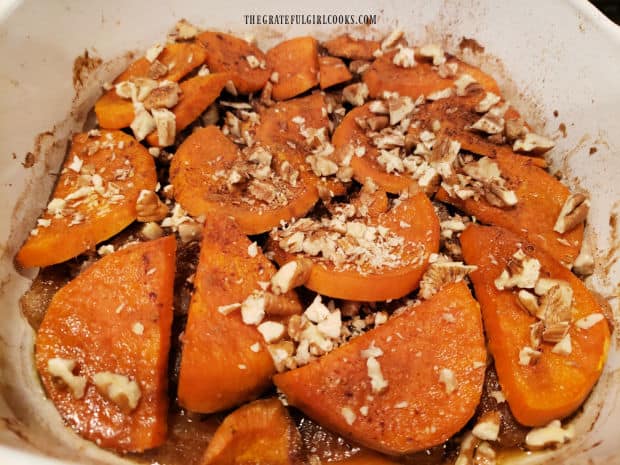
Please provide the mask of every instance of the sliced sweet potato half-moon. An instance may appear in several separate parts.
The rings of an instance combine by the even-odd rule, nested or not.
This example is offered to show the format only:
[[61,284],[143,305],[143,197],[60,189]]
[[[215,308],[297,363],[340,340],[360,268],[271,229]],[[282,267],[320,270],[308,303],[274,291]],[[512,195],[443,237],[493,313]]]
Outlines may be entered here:
[[321,56],[319,59],[320,83],[320,88],[325,89],[348,81],[352,79],[352,75],[343,61],[337,57],[327,56]]
[[329,54],[338,57],[346,58],[352,60],[374,60],[374,54],[380,47],[380,41],[354,38],[347,34],[344,34],[327,41],[323,44]]
[[318,43],[313,37],[305,36],[283,41],[268,51],[266,55],[268,62],[279,78],[273,86],[272,93],[273,98],[277,100],[285,100],[296,96],[318,85],[319,81],[318,74],[319,69],[318,54]]
[[[258,396],[267,388],[275,369],[271,358],[256,327],[243,323],[239,310],[226,314],[221,313],[218,308],[240,303],[254,291],[260,289],[259,281],[269,281],[276,271],[274,266],[259,250],[255,256],[250,256],[248,249],[251,242],[228,216],[210,216],[204,228],[199,261],[194,282],[195,291],[190,304],[187,325],[184,332],[178,391],[179,404],[192,411],[210,413],[233,407]],[[293,291],[286,295],[292,303],[302,309]]]
[[229,34],[211,31],[205,31],[198,35],[197,40],[205,46],[207,54],[206,62],[211,72],[222,73],[230,73],[236,89],[240,94],[247,94],[260,91],[264,87],[272,72],[271,68],[267,63],[266,55],[256,46],[242,39]]
[[365,220],[368,226],[386,228],[396,236],[404,238],[402,246],[390,252],[398,255],[402,264],[381,265],[373,266],[367,263],[361,266],[352,261],[337,265],[330,261],[323,260],[320,256],[310,256],[303,252],[290,253],[281,248],[277,239],[271,242],[275,260],[281,265],[296,258],[303,257],[313,262],[309,280],[303,285],[321,294],[336,298],[360,301],[380,301],[402,297],[416,288],[427,266],[430,254],[438,252],[439,243],[439,222],[431,203],[424,193],[419,193],[401,201],[386,212]]
[[408,68],[395,65],[393,61],[396,50],[385,54],[375,60],[363,76],[363,81],[368,87],[370,96],[374,98],[382,97],[385,91],[396,92],[402,96],[408,96],[415,99],[421,95],[428,95],[454,86],[455,80],[462,74],[470,74],[486,91],[501,95],[498,85],[493,78],[479,69],[453,57],[448,58],[448,63],[455,63],[459,65],[455,77],[441,77],[436,68],[428,61],[418,60],[415,66]]
[[[169,68],[167,74],[160,78],[160,79],[178,82],[191,71],[204,63],[207,55],[205,48],[198,41],[184,41],[186,42],[170,43],[165,45],[157,60]],[[115,84],[132,78],[143,77],[148,77],[152,64],[144,56],[128,66],[114,81]]]
[[101,131],[99,135],[77,134],[73,137],[71,146],[48,207],[39,218],[37,225],[16,256],[16,261],[23,267],[41,267],[63,262],[93,248],[98,243],[118,233],[134,221],[137,217],[136,202],[141,190],[153,190],[158,182],[153,158],[144,147],[132,137],[120,131]]
[[244,465],[258,464],[281,465],[301,465],[303,461],[303,446],[300,434],[293,420],[281,401],[275,398],[254,401],[241,407],[227,416],[216,431],[207,448],[201,464],[206,465]]
[[[167,364],[170,341],[176,242],[172,235],[158,240],[133,245],[104,257],[89,267],[55,294],[37,333],[35,351],[36,366],[47,393],[64,419],[77,433],[103,447],[123,452],[138,452],[161,445],[166,439],[168,405],[167,386]],[[109,384],[106,378],[116,382]]]
[[325,142],[329,142],[329,120],[327,116],[327,105],[323,93],[315,92],[310,95],[279,102],[272,107],[264,108],[260,113],[260,121],[254,130],[255,139],[257,143],[276,151],[286,154],[289,162],[306,171],[308,180],[314,182],[318,188],[330,192],[334,195],[343,195],[346,191],[346,185],[334,176],[319,178],[314,175],[306,161],[306,157],[311,154],[312,150],[322,143],[318,141],[319,134],[323,134]]
[[[274,376],[274,383],[286,395],[288,402],[322,425],[357,443],[375,450],[393,455],[406,454],[425,449],[444,442],[461,429],[474,414],[482,392],[486,362],[486,351],[479,306],[463,282],[448,286],[430,299],[415,307],[411,307],[379,327],[364,334],[305,366]],[[370,358],[374,358],[374,379],[369,376]],[[377,364],[384,382],[372,384],[378,375],[376,369]],[[448,323],[443,316],[449,312],[454,318]]]
[[[417,127],[410,127],[409,132],[419,132],[424,130],[433,131],[438,139],[447,138],[458,141],[461,145],[461,149],[483,156],[494,158],[497,153],[513,153],[512,148],[506,144],[500,144],[489,141],[487,135],[468,128],[483,116],[475,111],[476,105],[485,97],[485,91],[481,90],[467,96],[453,96],[426,103],[417,107],[413,119]],[[505,120],[515,120],[520,118],[520,114],[514,107],[510,106],[504,115]],[[535,163],[544,169],[546,165],[544,158],[534,158]],[[436,121],[440,123],[439,129],[434,132],[432,128]]]
[[113,88],[104,94],[96,103],[94,108],[98,123],[102,128],[113,129],[121,129],[130,126],[135,116],[134,110],[132,102],[119,96]]
[[[224,214],[234,217],[242,231],[247,234],[256,234],[268,231],[282,222],[302,216],[311,209],[318,199],[315,178],[304,169],[301,164],[297,164],[299,175],[294,185],[282,178],[267,180],[263,184],[269,195],[279,193],[273,202],[249,196],[244,188],[229,190],[227,175],[220,175],[233,167],[242,155],[237,146],[225,136],[215,125],[195,130],[181,145],[171,162],[170,175],[176,200],[192,215],[209,217],[215,214]],[[270,150],[273,157],[272,167],[274,171],[279,171],[281,166],[293,156],[283,150]]]
[[[561,419],[573,413],[583,402],[600,376],[607,355],[610,339],[610,331],[604,317],[587,329],[577,327],[574,322],[593,314],[605,314],[597,300],[581,281],[537,244],[530,243],[514,233],[499,227],[470,225],[460,237],[465,262],[479,268],[470,274],[482,311],[486,333],[500,383],[512,413],[519,423],[529,426],[543,426],[555,419]],[[544,343],[538,350],[543,353],[536,362],[526,365],[520,364],[520,351],[527,346],[531,346],[530,326],[536,322],[535,318],[519,304],[517,296],[519,289],[498,290],[494,283],[519,249],[528,256],[539,260],[543,277],[566,281],[573,290],[572,321],[568,332],[573,350],[568,354],[553,353],[554,344]]]
[[365,183],[367,178],[372,179],[380,188],[392,193],[399,193],[417,184],[415,180],[407,174],[389,173],[378,163],[379,152],[365,132],[357,123],[358,118],[365,119],[376,115],[369,110],[370,104],[366,104],[349,111],[332,135],[332,142],[336,150],[346,150],[364,148],[361,156],[354,155],[351,160],[351,166],[356,180],[361,183]]
[[[188,79],[180,83],[181,94],[178,102],[171,110],[175,117],[176,133],[180,132],[188,126],[195,120],[217,99],[230,77],[230,75],[225,73],[217,73],[204,76],[197,76]],[[157,130],[148,135],[146,139],[149,145],[154,146],[161,146],[157,132]]]
[[269,148],[287,155],[288,161],[306,171],[308,180],[313,182],[320,188],[331,192],[335,195],[343,195],[346,191],[346,185],[334,176],[323,178],[316,177],[305,160],[314,148],[321,143],[318,139],[319,134],[323,134],[325,142],[329,142],[329,120],[327,116],[327,105],[323,93],[315,92],[310,95],[279,102],[272,107],[264,108],[260,113],[260,121],[254,129],[254,136],[257,143]]
[[451,204],[477,218],[480,222],[500,226],[512,231],[545,250],[558,260],[566,264],[572,264],[580,251],[583,238],[584,224],[580,224],[571,230],[561,234],[554,231],[555,222],[570,192],[568,188],[550,174],[535,165],[532,158],[520,156],[512,153],[497,152],[495,158],[503,177],[507,178],[507,186],[515,191],[518,201],[514,207],[502,209],[491,205],[484,199],[474,200],[473,198],[465,200],[450,196],[442,187],[437,193],[436,199]]
[[272,107],[264,108],[260,113],[260,122],[256,127],[255,136],[256,142],[265,146],[294,144],[296,149],[308,151],[310,147],[306,141],[307,137],[304,133],[323,131],[328,138],[329,120],[327,114],[327,105],[323,93],[315,92],[310,95],[279,102]]
[[[200,43],[194,42],[182,42],[166,45],[157,59],[160,63],[169,68],[168,72],[157,80],[179,81],[192,70],[204,63],[206,55],[206,51]],[[116,90],[111,88],[96,103],[94,108],[100,127],[108,129],[118,129],[129,127],[134,118],[134,111],[132,102],[117,95]],[[133,63],[114,80],[114,84],[134,78],[141,78],[148,77],[152,63],[143,57]]]

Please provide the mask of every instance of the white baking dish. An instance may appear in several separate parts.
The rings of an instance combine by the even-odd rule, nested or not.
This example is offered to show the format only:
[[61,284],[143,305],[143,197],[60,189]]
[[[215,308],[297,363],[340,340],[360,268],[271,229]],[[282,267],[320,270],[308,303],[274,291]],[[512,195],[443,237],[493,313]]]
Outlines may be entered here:
[[[53,173],[63,158],[68,134],[81,129],[87,110],[98,96],[100,82],[111,79],[130,59],[122,54],[131,49],[142,50],[163,36],[178,19],[185,17],[202,27],[255,35],[264,49],[283,37],[310,34],[323,38],[346,30],[347,26],[294,25],[276,26],[245,26],[244,14],[377,14],[378,23],[370,28],[358,26],[347,29],[357,34],[380,35],[398,26],[405,30],[411,42],[442,41],[447,50],[461,55],[458,45],[462,37],[474,38],[487,49],[485,59],[467,52],[464,59],[477,62],[497,77],[506,94],[531,121],[543,123],[537,129],[555,138],[557,145],[550,155],[554,168],[562,168],[567,182],[589,190],[592,198],[589,237],[598,249],[597,273],[590,279],[591,286],[607,298],[618,315],[618,286],[620,278],[618,231],[611,228],[610,215],[620,215],[620,30],[588,3],[575,0],[523,0],[519,2],[472,0],[435,1],[391,0],[378,4],[369,0],[336,3],[331,0],[317,0],[300,7],[268,0],[259,4],[242,0],[157,2],[109,0],[102,2],[58,0],[48,2],[0,0],[0,152],[2,156],[0,175],[0,197],[3,207],[0,225],[0,410],[0,463],[5,465],[58,463],[49,456],[67,461],[111,463],[123,461],[78,438],[62,424],[54,408],[45,398],[32,365],[32,332],[20,315],[18,298],[29,285],[29,279],[15,270],[11,259],[45,204],[54,180]],[[604,375],[576,423],[577,439],[559,451],[517,457],[529,463],[620,463],[620,450],[617,439],[620,426],[620,351],[616,332]],[[86,50],[108,63],[90,74],[76,94],[72,82],[73,61]],[[21,166],[29,152],[28,160],[35,162],[31,168]],[[566,136],[557,128],[564,123]]]

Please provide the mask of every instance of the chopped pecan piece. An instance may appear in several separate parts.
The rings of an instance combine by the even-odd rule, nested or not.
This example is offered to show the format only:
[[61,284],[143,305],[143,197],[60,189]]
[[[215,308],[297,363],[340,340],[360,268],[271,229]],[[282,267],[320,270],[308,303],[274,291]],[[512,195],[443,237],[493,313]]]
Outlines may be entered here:
[[137,220],[141,222],[155,222],[163,220],[168,215],[168,207],[162,202],[154,191],[146,190],[142,190],[140,193],[136,202]]
[[586,220],[589,210],[590,203],[586,196],[580,193],[576,193],[570,195],[566,200],[559,214],[553,230],[561,234],[568,232]]
[[148,111],[156,108],[172,108],[178,103],[180,91],[179,85],[175,82],[166,82],[153,89],[143,101],[144,106]]
[[524,136],[514,141],[513,148],[514,152],[527,152],[537,154],[543,153],[551,149],[555,145],[553,141],[545,137],[528,131]]
[[365,101],[369,94],[368,86],[364,83],[355,83],[347,86],[343,89],[342,94],[345,100],[354,106],[359,106],[363,105]]
[[149,79],[157,80],[165,76],[168,72],[168,67],[156,59],[150,66],[147,75]]
[[544,323],[543,340],[547,342],[559,342],[567,334],[572,317],[572,300],[573,294],[572,289],[568,283],[562,282],[561,284],[557,284],[550,288],[541,298],[541,305],[540,305]]
[[477,266],[471,266],[465,265],[461,262],[438,262],[430,264],[421,281],[420,286],[419,296],[424,299],[428,299],[441,290],[445,286],[453,282],[459,282],[471,272],[476,270]]

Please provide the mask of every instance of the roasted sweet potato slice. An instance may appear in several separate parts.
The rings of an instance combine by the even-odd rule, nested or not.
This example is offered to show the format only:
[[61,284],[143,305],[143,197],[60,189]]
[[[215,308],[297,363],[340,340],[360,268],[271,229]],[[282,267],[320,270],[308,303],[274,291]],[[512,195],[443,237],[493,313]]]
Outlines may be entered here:
[[104,94],[96,103],[94,108],[99,124],[102,128],[113,129],[121,129],[130,126],[135,116],[132,102],[119,96],[113,88]]
[[[171,81],[178,82],[191,71],[204,63],[207,56],[205,48],[198,42],[179,42],[167,44],[157,58],[158,61],[169,68],[167,74],[160,78]],[[148,77],[153,64],[143,57],[133,63],[122,73],[115,79],[114,83],[121,82],[132,78],[143,77]]]
[[328,137],[329,120],[327,116],[327,105],[324,97],[320,92],[316,92],[311,95],[278,103],[271,107],[263,109],[260,113],[260,122],[256,128],[255,137],[256,142],[268,147],[273,146],[295,144],[295,148],[305,152],[309,150],[310,146],[306,140],[311,132],[324,132],[326,137]]
[[[483,98],[484,92],[480,92],[472,96],[447,98],[419,106],[414,116],[416,127],[410,127],[409,132],[418,134],[424,130],[432,131],[438,139],[447,138],[456,140],[461,143],[462,149],[494,158],[499,153],[516,156],[509,146],[491,143],[481,135],[466,129],[470,125],[482,116],[474,111],[476,103]],[[351,146],[364,152],[361,156],[354,156],[351,161],[355,179],[362,183],[370,177],[377,185],[391,193],[398,193],[417,184],[410,174],[396,172],[390,173],[378,162],[379,152],[365,132],[357,123],[358,119],[364,119],[376,117],[370,110],[370,104],[366,104],[349,111],[335,131],[332,138],[332,142],[337,150],[350,150]],[[533,165],[545,168],[546,164],[543,158],[528,157]],[[435,121],[442,123],[439,130],[433,131],[432,126]],[[518,117],[516,110],[510,108],[511,117]]]
[[142,189],[153,190],[158,182],[153,159],[146,149],[133,138],[119,131],[100,131],[100,136],[90,136],[84,133],[75,135],[47,210],[39,217],[38,224],[16,256],[17,263],[25,267],[40,267],[62,262],[74,257],[121,231],[136,219],[136,201]]
[[381,188],[391,193],[399,193],[418,183],[408,174],[387,173],[385,169],[377,160],[379,153],[376,147],[356,122],[357,118],[366,118],[376,116],[369,110],[369,103],[349,111],[332,135],[332,142],[336,150],[349,150],[351,146],[355,148],[363,147],[363,156],[353,156],[351,160],[351,166],[354,172],[354,179],[363,184],[369,177]]
[[[422,95],[427,95],[454,86],[455,78],[448,77],[444,78],[440,77],[435,67],[428,61],[420,61],[414,66],[410,68],[404,68],[394,64],[393,59],[396,52],[394,51],[385,54],[374,61],[370,68],[363,74],[363,81],[367,84],[370,96],[374,98],[381,97],[385,91],[396,92],[403,96],[409,96],[414,99]],[[501,96],[500,91],[494,79],[479,69],[454,58],[449,58],[448,63],[458,63],[457,79],[460,74],[469,74],[486,90]]]
[[[310,276],[305,286],[321,294],[332,297],[360,301],[379,301],[402,297],[416,288],[422,275],[427,267],[430,254],[438,252],[439,242],[439,222],[431,203],[424,193],[418,193],[394,206],[390,210],[375,217],[367,219],[367,225],[373,227],[383,227],[389,229],[388,235],[393,233],[395,238],[402,238],[402,246],[389,252],[382,249],[381,253],[392,256],[390,266],[379,263],[359,265],[355,260],[337,265],[332,261],[325,260],[320,256],[311,256],[304,253],[290,253],[281,248],[278,241],[272,240],[271,244],[276,262],[283,264],[300,256],[312,260],[313,264]],[[351,234],[346,234],[340,239],[345,242],[354,241]],[[400,264],[393,263],[393,254],[399,255]]]
[[[485,92],[480,91],[468,96],[455,96],[444,98],[418,106],[414,117],[418,127],[411,127],[410,132],[419,132],[426,130],[434,132],[438,139],[446,137],[458,141],[461,145],[461,149],[469,151],[479,155],[494,158],[497,153],[514,153],[509,145],[490,142],[485,135],[467,128],[483,116],[475,111],[476,104],[484,98]],[[504,116],[506,120],[517,119],[521,116],[514,107],[509,107]],[[545,168],[547,164],[543,158],[533,158],[533,163],[540,167]],[[436,131],[431,130],[435,120],[440,122],[440,128]]]
[[47,393],[66,422],[80,435],[104,447],[123,452],[135,452],[159,446],[165,439],[167,424],[167,362],[169,349],[176,245],[174,237],[169,236],[154,241],[133,245],[102,258],[58,291],[53,298],[37,334],[35,352],[36,366]]
[[[322,425],[355,442],[375,450],[391,454],[405,454],[425,449],[444,442],[464,426],[474,413],[482,392],[486,362],[486,351],[479,306],[462,282],[447,287],[430,299],[416,307],[409,308],[383,325],[364,334],[306,366],[275,376],[274,383],[287,396],[288,402]],[[444,316],[447,312],[453,316],[448,323]],[[377,365],[382,375],[377,374]]]
[[515,191],[518,201],[514,208],[504,209],[493,206],[483,199],[477,200],[469,199],[464,201],[455,197],[450,197],[444,189],[440,189],[436,196],[438,200],[449,203],[476,217],[481,222],[500,226],[510,230],[526,238],[549,253],[557,260],[569,265],[573,263],[581,248],[584,227],[583,223],[563,234],[556,233],[553,228],[560,211],[570,193],[569,189],[547,172],[535,166],[531,158],[503,152],[496,152],[495,159],[503,176],[508,179],[508,186]]
[[[521,423],[528,426],[540,426],[569,415],[579,407],[589,393],[601,373],[609,346],[610,332],[604,319],[588,329],[577,328],[574,322],[591,314],[603,312],[595,297],[591,294],[580,280],[538,245],[530,243],[510,231],[497,227],[470,225],[460,237],[465,262],[478,266],[477,270],[470,274],[482,311],[486,333],[500,383],[514,417]],[[542,353],[536,363],[524,366],[520,362],[520,351],[526,346],[531,346],[529,326],[537,320],[518,304],[517,290],[498,290],[494,283],[515,252],[520,249],[540,262],[543,276],[568,282],[573,290],[572,321],[569,331],[573,350],[567,355],[552,353],[553,344],[543,343],[540,349]]]
[[266,53],[267,61],[272,68],[274,72],[278,73],[278,82],[273,85],[272,97],[277,100],[285,100],[296,96],[314,87],[319,84],[318,73],[319,69],[318,54],[318,45],[315,38],[308,36],[292,38],[281,42]]
[[[241,302],[254,291],[260,289],[258,281],[269,281],[276,268],[260,251],[253,257],[249,256],[248,247],[251,243],[228,216],[216,217],[210,216],[204,229],[199,262],[194,282],[195,290],[190,304],[187,325],[184,333],[178,392],[179,403],[190,411],[209,413],[227,409],[258,396],[269,384],[274,368],[271,357],[263,344],[263,338],[254,326],[249,326],[243,322],[239,311],[225,315],[218,311],[219,307]],[[287,295],[295,305],[299,305],[294,292]],[[256,352],[256,343],[260,347]]]
[[340,58],[329,56],[321,56],[319,59],[320,83],[321,90],[329,87],[349,81],[352,77],[352,76],[344,62]]
[[[204,47],[200,43],[185,42],[181,43],[168,44],[162,51],[157,60],[169,68],[167,74],[157,79],[161,80],[178,81],[191,71],[204,63],[206,55]],[[104,94],[95,105],[95,111],[100,127],[108,129],[121,129],[129,126],[135,117],[132,102],[117,95],[116,90],[112,89]],[[114,84],[134,78],[148,77],[152,64],[144,57],[133,63],[115,79]]]
[[344,34],[328,41],[323,44],[329,53],[330,55],[355,60],[374,60],[374,52],[380,48],[380,42],[378,41],[352,38],[349,34]]
[[210,70],[217,73],[231,73],[233,82],[237,91],[242,94],[247,94],[259,91],[264,87],[272,72],[271,68],[267,63],[267,59],[264,53],[256,46],[244,40],[229,34],[219,32],[207,31],[199,34],[198,39],[205,47],[207,51],[206,61]]
[[227,416],[217,430],[208,446],[201,465],[251,465],[258,464],[281,465],[301,465],[303,461],[303,452],[300,434],[287,410],[277,398],[258,400],[239,408]]
[[[181,94],[178,102],[172,109],[176,119],[176,129],[177,133],[181,131],[191,124],[198,117],[215,101],[230,78],[230,75],[225,73],[216,73],[203,76],[198,76],[185,80],[180,84]],[[153,146],[160,146],[157,131],[148,135],[146,139],[149,144]]]
[[343,195],[346,191],[345,185],[334,176],[322,179],[317,178],[306,163],[306,157],[315,146],[320,143],[317,138],[322,134],[328,141],[329,125],[329,120],[327,116],[327,106],[323,93],[316,92],[311,95],[280,102],[271,107],[263,109],[260,113],[260,122],[255,129],[255,142],[273,151],[280,152],[288,161],[299,169],[305,171],[308,181],[337,195]]
[[[242,231],[247,234],[256,234],[268,231],[279,224],[282,220],[287,221],[291,218],[303,216],[318,200],[315,177],[298,165],[299,176],[294,185],[283,177],[274,177],[252,184],[253,181],[228,187],[232,171],[228,173],[242,157],[239,150],[215,125],[197,130],[182,143],[172,161],[170,170],[171,182],[174,187],[175,198],[189,213],[195,216],[203,215],[209,216],[219,213],[233,216],[237,221]],[[280,172],[283,163],[292,157],[283,150],[271,150],[273,171]],[[259,187],[264,191],[258,192]]]

